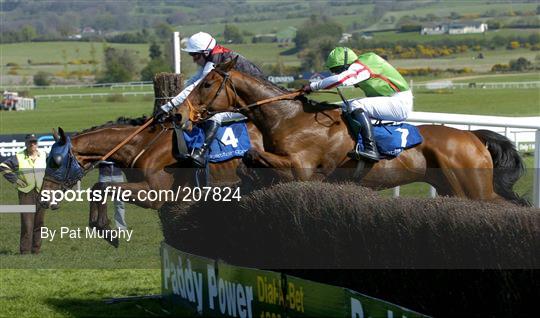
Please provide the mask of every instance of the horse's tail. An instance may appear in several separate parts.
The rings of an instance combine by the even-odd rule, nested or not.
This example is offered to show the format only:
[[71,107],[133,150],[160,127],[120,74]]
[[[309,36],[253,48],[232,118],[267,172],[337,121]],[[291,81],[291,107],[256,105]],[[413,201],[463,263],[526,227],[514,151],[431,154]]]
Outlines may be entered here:
[[529,201],[521,197],[513,191],[513,186],[524,173],[525,169],[523,161],[517,150],[509,139],[499,134],[489,130],[477,130],[473,132],[486,146],[492,157],[494,168],[494,188],[496,193],[506,199],[516,204],[524,206],[531,206]]

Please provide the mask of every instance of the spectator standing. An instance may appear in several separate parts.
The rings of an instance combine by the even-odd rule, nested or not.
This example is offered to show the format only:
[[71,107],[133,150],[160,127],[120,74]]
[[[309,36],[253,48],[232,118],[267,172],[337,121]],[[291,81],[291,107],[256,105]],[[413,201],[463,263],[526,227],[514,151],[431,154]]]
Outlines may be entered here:
[[46,166],[46,160],[47,156],[45,152],[38,149],[38,141],[35,134],[30,134],[25,137],[25,149],[17,153],[0,164],[0,172],[8,181],[12,183],[17,190],[20,205],[35,205],[36,209],[36,213],[21,213],[20,254],[39,254],[41,246],[41,228],[44,224],[44,210],[39,203],[39,198]]
[[[121,169],[115,166],[114,162],[108,161],[103,161],[99,166],[99,182],[108,182],[117,183],[124,182],[124,180]],[[125,220],[125,206],[123,201],[114,200],[115,209],[114,218],[117,229],[127,230],[127,224]]]

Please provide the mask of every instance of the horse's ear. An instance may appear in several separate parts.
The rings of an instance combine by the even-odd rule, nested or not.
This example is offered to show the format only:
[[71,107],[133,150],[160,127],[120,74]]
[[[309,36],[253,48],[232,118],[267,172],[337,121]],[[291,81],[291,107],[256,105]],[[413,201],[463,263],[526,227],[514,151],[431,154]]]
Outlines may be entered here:
[[235,57],[235,58],[225,63],[219,64],[216,68],[221,71],[225,72],[229,72],[232,68],[233,69],[236,64],[238,60],[238,56]]
[[53,137],[56,143],[57,141],[58,143],[59,138],[58,134],[55,128],[52,128],[52,131]]
[[60,127],[58,127],[59,137],[59,141],[61,144],[65,144],[66,142],[66,136],[64,130]]

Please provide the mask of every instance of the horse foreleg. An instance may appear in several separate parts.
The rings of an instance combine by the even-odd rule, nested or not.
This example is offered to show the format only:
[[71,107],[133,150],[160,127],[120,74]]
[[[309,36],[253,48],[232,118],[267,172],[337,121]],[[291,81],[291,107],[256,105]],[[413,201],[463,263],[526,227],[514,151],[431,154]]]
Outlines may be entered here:
[[[102,195],[98,196],[94,196],[90,204],[89,227],[94,228],[99,232],[110,233],[110,221],[107,215],[107,198],[104,196],[106,192],[105,189],[113,183],[109,183],[97,182],[92,188],[93,193],[99,192]],[[108,243],[112,245],[116,248],[119,246],[119,242],[117,238],[114,239],[110,238],[110,234],[103,237]]]
[[257,168],[271,168],[257,171],[264,173],[267,178],[271,176],[271,180],[286,181],[299,180],[303,181],[307,180],[311,180],[314,178],[316,167],[316,163],[314,162],[314,158],[309,158],[302,154],[298,154],[286,156],[278,155],[273,153],[251,149],[248,154],[244,158],[244,162],[248,167]]
[[157,191],[158,195],[160,191],[166,191],[169,193],[161,192],[164,194],[169,194],[174,190],[168,189],[155,189],[151,187],[148,182],[144,181],[143,182],[133,183],[116,183],[115,186],[120,187],[123,193],[129,193],[129,195],[126,194],[127,202],[138,206],[144,208],[158,210],[167,200],[160,200],[159,195],[156,200],[149,200],[153,197],[149,196],[150,191]]
[[291,169],[293,165],[289,157],[277,155],[272,153],[256,150],[252,148],[243,156],[243,162],[248,169],[246,174],[252,175],[254,180],[259,180],[265,183],[272,183],[275,181],[283,181],[281,180],[289,181],[294,179],[294,177]]

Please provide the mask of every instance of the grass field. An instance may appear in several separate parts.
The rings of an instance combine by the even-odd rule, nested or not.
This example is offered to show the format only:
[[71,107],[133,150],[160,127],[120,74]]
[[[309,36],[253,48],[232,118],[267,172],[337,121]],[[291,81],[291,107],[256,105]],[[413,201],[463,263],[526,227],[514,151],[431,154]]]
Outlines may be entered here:
[[114,120],[121,116],[134,117],[138,117],[144,114],[150,115],[153,108],[153,97],[128,97],[124,100],[120,102],[116,101],[108,101],[104,98],[100,98],[92,99],[88,98],[76,99],[48,100],[38,101],[38,106],[35,111],[27,112],[0,112],[0,119],[2,123],[0,133],[4,134],[9,133],[21,133],[30,130],[43,133],[51,131],[51,128],[61,126],[67,131],[77,131],[107,122],[107,121]]
[[[540,92],[536,89],[503,89],[499,90],[489,89],[459,89],[438,91],[419,89],[414,91],[414,111],[469,114],[503,116],[540,116]],[[339,101],[339,97],[327,94],[321,94],[316,98],[334,102]],[[343,91],[346,97],[351,98],[357,96],[358,92],[354,89],[348,89]]]
[[532,62],[535,63],[538,53],[527,49],[508,50],[504,49],[498,49],[493,51],[482,51],[484,55],[484,59],[477,59],[479,52],[469,51],[464,53],[458,54],[443,58],[439,58],[399,59],[395,59],[391,61],[394,66],[402,68],[419,68],[428,67],[436,69],[444,69],[452,68],[456,69],[469,68],[476,72],[489,72],[494,64],[508,64],[510,60],[515,60],[521,57],[523,57]]
[[470,1],[462,1],[448,0],[446,1],[440,1],[432,3],[420,5],[413,10],[395,11],[387,11],[378,22],[368,27],[369,30],[381,30],[395,28],[397,21],[404,16],[408,15],[410,16],[414,15],[418,17],[424,17],[430,14],[440,17],[448,17],[452,11],[461,14],[480,14],[493,10],[496,14],[507,13],[512,11],[535,12],[536,10],[536,3],[524,3],[492,2],[488,5],[483,1],[474,0]]
[[[147,58],[149,44],[124,44],[112,43],[90,42],[66,41],[64,42],[40,42],[22,43],[4,44],[0,45],[1,50],[0,54],[2,59],[2,66],[8,63],[16,63],[22,66],[28,64],[28,58],[33,64],[44,63],[67,63],[71,61],[79,59],[88,60],[95,58],[101,63],[103,59],[103,50],[104,46],[112,47],[120,49],[128,49],[133,51],[142,58]],[[91,55],[92,46],[95,51],[95,56]]]
[[533,29],[501,29],[499,30],[490,30],[485,33],[467,34],[460,34],[450,35],[446,34],[436,35],[422,35],[418,32],[410,32],[402,33],[393,31],[377,32],[372,34],[375,41],[412,41],[429,44],[429,42],[432,42],[444,40],[455,40],[484,39],[489,40],[497,36],[507,37],[510,36],[518,36],[527,37],[533,33],[537,33],[540,31]]
[[[6,86],[20,83],[22,81],[31,84],[33,75],[39,71],[44,71],[56,74],[64,72],[81,71],[89,73],[102,70],[103,66],[103,49],[105,44],[100,42],[85,42],[68,41],[64,42],[41,42],[6,44],[0,45],[0,86]],[[484,59],[475,59],[479,52],[471,51],[455,55],[445,58],[423,59],[396,59],[391,62],[397,67],[410,68],[428,67],[444,69],[469,67],[476,72],[488,72],[495,63],[507,63],[512,59],[523,57],[536,63],[539,53],[528,49],[505,50],[501,48],[494,50],[483,50]],[[300,61],[296,53],[285,54],[294,50],[294,45],[284,47],[277,43],[245,43],[227,45],[232,49],[242,54],[257,64],[275,64],[280,61],[289,66],[300,66]],[[379,32],[374,34],[374,39],[384,41],[413,40],[423,42],[435,41],[447,38],[455,39],[478,38],[489,38],[499,35],[506,36],[514,34],[528,35],[538,30],[528,29],[523,30],[515,29],[510,30],[504,29],[481,34],[424,36],[414,33]],[[142,69],[148,61],[148,44],[117,44],[111,43],[106,45],[121,49],[128,49],[134,51],[138,58],[138,68]],[[217,25],[203,25],[180,29],[184,36],[202,30],[215,34],[219,34]],[[187,54],[182,53],[182,72],[189,76],[195,72],[196,68]],[[246,22],[246,30],[253,32],[259,28],[270,27],[275,21],[261,21],[259,22]],[[306,19],[287,19],[280,24],[275,24],[281,27],[300,24]],[[95,59],[100,63],[96,65],[86,64],[74,65],[69,63],[79,60],[89,60]],[[353,22],[354,16],[350,15],[339,17],[341,23]],[[17,63],[17,68],[5,66],[10,63]]]
[[106,304],[103,300],[112,298],[158,294],[160,293],[160,269],[116,270],[91,270],[45,269],[0,269],[0,317],[135,317],[160,316],[165,314],[161,309],[160,300],[139,300],[135,302],[124,302],[112,304]]
[[[230,23],[238,27],[240,31],[248,31],[254,34],[260,34],[275,33],[290,26],[298,27],[305,23],[307,17],[302,18],[286,18],[248,22]],[[343,26],[345,30],[355,22],[360,22],[370,15],[373,9],[373,5],[363,5],[361,6],[350,6],[348,10],[355,10],[350,12],[359,12],[356,14],[340,14],[332,16],[332,18]],[[178,26],[178,29],[183,36],[189,35],[200,31],[204,31],[216,35],[218,39],[222,39],[225,23],[210,23],[205,24],[186,26]],[[245,37],[245,39],[249,41],[251,37]],[[348,8],[343,8],[344,12]]]

